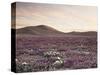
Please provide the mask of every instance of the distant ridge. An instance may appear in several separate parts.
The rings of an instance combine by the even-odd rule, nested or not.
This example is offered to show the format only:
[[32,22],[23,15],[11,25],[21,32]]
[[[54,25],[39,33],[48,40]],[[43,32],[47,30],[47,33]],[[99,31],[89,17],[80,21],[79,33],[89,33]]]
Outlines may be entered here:
[[72,31],[74,32],[70,32],[66,34],[77,35],[90,36],[97,36],[97,32],[96,31],[92,31],[82,32],[78,32]]

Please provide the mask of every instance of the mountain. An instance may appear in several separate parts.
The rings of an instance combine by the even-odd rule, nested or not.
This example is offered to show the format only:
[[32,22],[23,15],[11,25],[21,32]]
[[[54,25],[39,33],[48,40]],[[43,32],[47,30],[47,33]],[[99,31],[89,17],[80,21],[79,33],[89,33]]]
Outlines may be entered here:
[[16,33],[19,34],[27,34],[40,35],[53,34],[62,34],[64,32],[61,32],[51,27],[44,25],[40,25],[36,26],[31,26],[18,29],[16,29]]
[[97,32],[95,31],[81,32],[75,32],[75,31],[67,33],[62,32],[55,29],[51,27],[44,25],[40,25],[36,26],[30,26],[22,28],[16,29],[12,29],[12,32],[16,30],[17,35],[18,34],[22,34],[20,35],[25,34],[38,35],[47,35],[60,36],[71,36],[69,35],[73,36],[77,36],[75,35],[80,36],[97,36]]

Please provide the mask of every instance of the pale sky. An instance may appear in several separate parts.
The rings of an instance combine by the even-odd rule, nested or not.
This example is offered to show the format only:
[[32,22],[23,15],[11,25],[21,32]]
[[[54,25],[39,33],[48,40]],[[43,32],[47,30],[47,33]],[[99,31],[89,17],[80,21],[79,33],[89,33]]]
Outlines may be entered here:
[[20,28],[28,26],[46,25],[47,25],[56,29],[63,32],[79,31],[81,32],[86,31],[97,31],[97,7],[93,6],[82,6],[76,5],[78,6],[74,5],[67,5],[55,4],[57,5],[52,4],[30,3],[19,3],[19,1],[16,5],[16,28]]

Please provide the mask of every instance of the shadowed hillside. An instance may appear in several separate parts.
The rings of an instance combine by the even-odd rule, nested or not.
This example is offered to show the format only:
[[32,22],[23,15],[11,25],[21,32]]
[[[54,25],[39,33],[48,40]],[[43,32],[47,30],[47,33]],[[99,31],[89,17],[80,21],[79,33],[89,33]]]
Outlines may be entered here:
[[43,25],[38,25],[40,26],[32,26],[21,28],[16,30],[17,34],[28,34],[39,35],[43,35],[46,34],[44,35],[49,34],[59,34],[63,33],[51,27]]

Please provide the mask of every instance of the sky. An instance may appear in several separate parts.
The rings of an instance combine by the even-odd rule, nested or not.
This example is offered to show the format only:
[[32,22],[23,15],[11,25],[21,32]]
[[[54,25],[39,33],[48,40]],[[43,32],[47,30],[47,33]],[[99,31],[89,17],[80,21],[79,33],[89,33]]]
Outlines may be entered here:
[[97,31],[97,7],[95,6],[85,6],[73,5],[69,5],[55,4],[51,4],[35,3],[23,3],[18,2],[17,4],[16,2],[16,13],[17,14],[12,16],[14,17],[16,16],[16,28],[19,29],[17,28],[22,28],[28,26],[46,25],[54,28],[60,31],[65,32],[80,31],[78,32],[91,31]]

